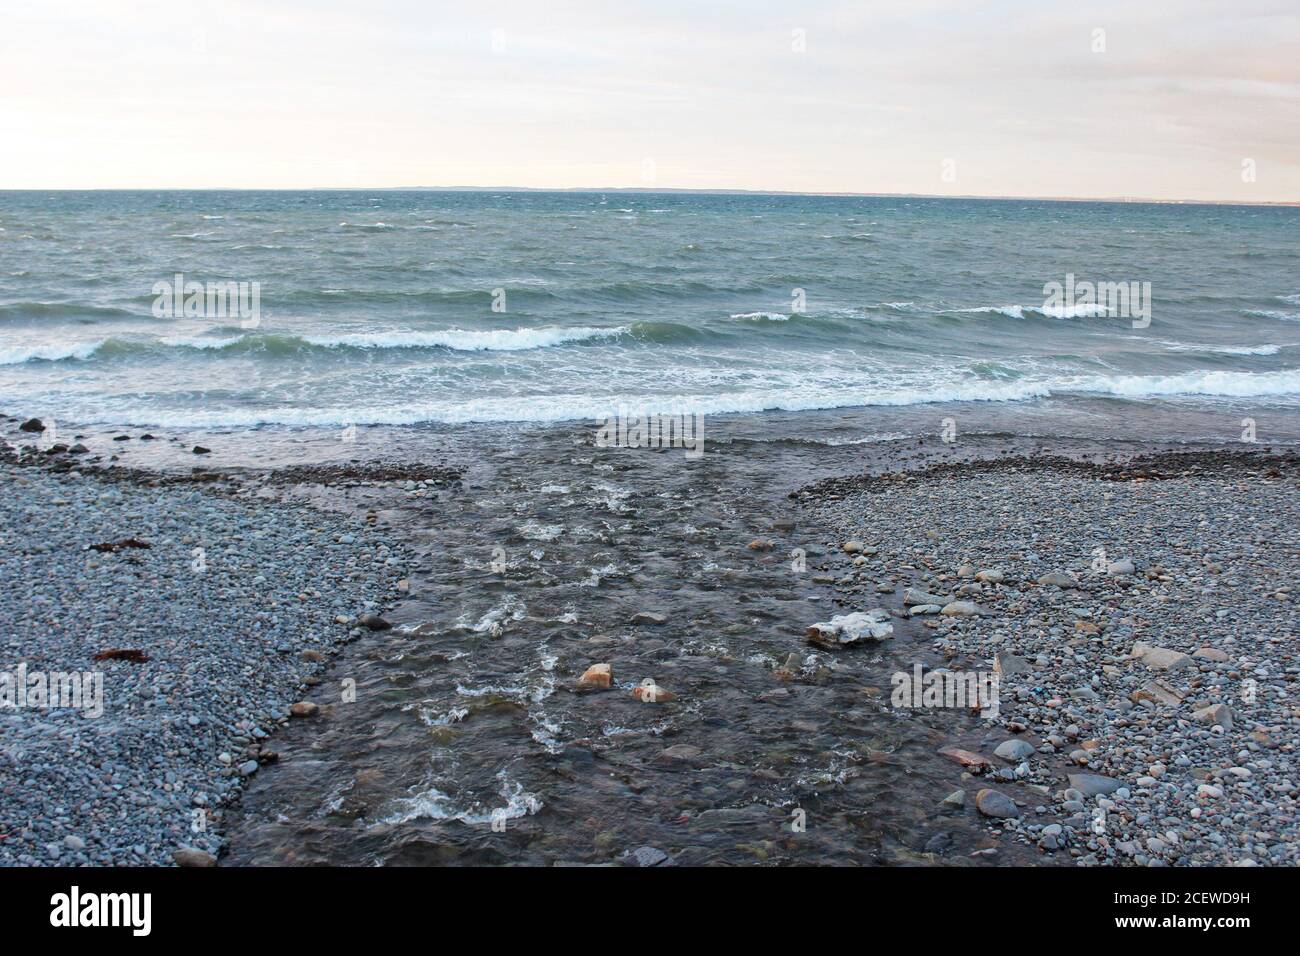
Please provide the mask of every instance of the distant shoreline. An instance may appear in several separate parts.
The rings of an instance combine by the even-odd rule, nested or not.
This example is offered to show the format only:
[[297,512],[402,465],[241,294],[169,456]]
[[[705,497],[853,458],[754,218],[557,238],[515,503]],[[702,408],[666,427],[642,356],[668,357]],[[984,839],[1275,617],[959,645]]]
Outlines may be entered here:
[[210,187],[67,187],[0,189],[0,195],[12,193],[185,193],[208,192],[252,193],[269,192],[396,192],[583,194],[790,197],[819,198],[866,198],[870,199],[1077,203],[1081,204],[1232,206],[1298,208],[1300,200],[1274,201],[1171,199],[1136,197],[1007,196],[999,195],[849,192],[815,192],[791,190],[703,189],[688,188],[475,186],[385,186],[240,187],[214,186]]

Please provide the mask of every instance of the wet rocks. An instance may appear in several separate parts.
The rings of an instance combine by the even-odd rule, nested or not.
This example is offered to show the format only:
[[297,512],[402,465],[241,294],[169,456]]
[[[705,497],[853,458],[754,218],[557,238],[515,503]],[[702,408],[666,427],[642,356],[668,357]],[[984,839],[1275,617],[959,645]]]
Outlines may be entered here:
[[643,703],[665,703],[675,699],[677,695],[660,686],[652,678],[647,678],[633,688],[632,695]]
[[987,613],[983,608],[973,602],[967,601],[953,601],[944,606],[940,613],[945,616],[954,617],[952,616],[964,617],[975,616]]
[[623,866],[644,867],[671,866],[672,862],[668,854],[657,848],[649,846],[642,846],[633,850],[627,851],[619,857],[619,861]]
[[25,421],[19,426],[19,430],[26,433],[41,433],[45,431],[45,427],[41,420],[36,418],[32,418]]
[[989,759],[979,754],[950,745],[938,749],[938,754],[961,765],[979,771],[993,768],[993,764]]
[[381,616],[373,613],[366,613],[361,615],[357,618],[357,622],[362,626],[372,631],[383,631],[391,628],[392,624]]
[[305,701],[294,702],[290,707],[290,714],[295,717],[311,717],[317,715],[320,709],[318,705],[314,703]]
[[952,595],[944,595],[932,594],[920,589],[910,587],[905,590],[902,603],[907,606],[916,606],[937,605],[941,607],[950,603],[953,599]]
[[810,643],[829,649],[838,649],[866,642],[879,642],[891,637],[894,627],[889,621],[889,611],[877,608],[864,612],[858,612],[833,617],[829,622],[819,622],[808,627],[807,636]]
[[632,624],[642,626],[660,626],[666,623],[667,619],[665,615],[652,612],[639,612],[632,616],[631,621]]
[[975,798],[976,807],[982,815],[999,819],[1020,817],[1020,811],[1011,798],[996,790],[986,788],[978,791]]
[[845,542],[842,546],[843,552],[849,554],[856,554],[861,553],[864,549],[864,545],[862,541],[854,539]]
[[610,687],[612,682],[612,672],[610,663],[597,663],[588,667],[578,679],[578,687],[601,689],[606,689]]

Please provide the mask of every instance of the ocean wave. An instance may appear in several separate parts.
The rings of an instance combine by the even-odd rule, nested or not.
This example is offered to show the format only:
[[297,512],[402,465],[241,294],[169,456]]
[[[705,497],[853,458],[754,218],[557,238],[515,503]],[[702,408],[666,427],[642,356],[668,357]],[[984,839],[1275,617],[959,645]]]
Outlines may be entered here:
[[732,314],[728,318],[735,320],[781,322],[787,321],[792,317],[786,314],[761,311]]
[[1202,370],[1162,376],[1140,376],[1132,375],[1094,380],[1077,390],[1129,398],[1189,396],[1202,396],[1252,398],[1300,394],[1300,368],[1265,372]]
[[21,364],[37,361],[60,361],[72,359],[85,360],[91,358],[98,350],[104,346],[107,340],[97,340],[83,343],[59,343],[48,345],[24,345],[5,347],[0,347],[0,366]]
[[310,345],[331,348],[375,349],[440,347],[458,351],[520,351],[617,337],[632,331],[627,326],[612,327],[548,327],[499,330],[475,330],[453,329],[426,332],[404,331],[346,334],[330,336],[302,336],[301,340]]
[[0,322],[26,319],[79,320],[90,318],[97,320],[128,319],[145,319],[151,316],[116,307],[67,302],[18,301],[0,304]]
[[1039,306],[1017,305],[987,306],[950,310],[945,314],[997,314],[1010,318],[1023,319],[1027,313],[1039,315],[1050,318],[1070,318],[1109,317],[1109,311],[1104,304],[1081,304],[1070,306]]
[[1267,344],[1256,346],[1222,346],[1193,344],[1168,341],[1160,342],[1168,351],[1232,355],[1274,355],[1279,353],[1283,347],[1291,347],[1272,344]]
[[618,395],[558,394],[484,397],[410,404],[363,405],[350,403],[334,407],[266,407],[259,409],[209,409],[153,413],[128,421],[131,425],[169,427],[337,426],[350,424],[403,425],[427,422],[452,423],[602,421],[621,410],[705,415],[974,402],[1015,402],[1068,394],[1097,394],[1129,399],[1191,397],[1258,398],[1300,395],[1300,368],[1269,372],[1199,371],[1159,376],[1124,375],[1111,377],[1075,375],[1039,380],[994,381],[966,379],[930,385],[905,383],[833,388],[792,381],[788,386],[718,394]]
[[1294,312],[1287,312],[1275,310],[1243,310],[1242,314],[1247,316],[1271,319],[1281,321],[1300,321],[1300,313]]
[[316,336],[283,335],[260,333],[239,334],[228,327],[219,330],[238,334],[219,336],[166,336],[149,340],[107,338],[88,341],[0,347],[0,365],[12,365],[35,361],[55,361],[123,358],[172,349],[277,355],[287,355],[314,349],[347,349],[370,350],[440,348],[455,351],[521,351],[610,339],[630,333],[632,328],[621,327],[549,327],[478,331],[457,329],[423,332],[401,330]]

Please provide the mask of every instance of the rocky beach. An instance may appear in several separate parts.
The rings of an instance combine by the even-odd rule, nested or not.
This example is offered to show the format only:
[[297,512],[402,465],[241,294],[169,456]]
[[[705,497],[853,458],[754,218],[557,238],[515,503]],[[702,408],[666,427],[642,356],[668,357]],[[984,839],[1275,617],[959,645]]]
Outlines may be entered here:
[[[1285,449],[984,437],[951,444],[932,438],[862,444],[752,439],[744,428],[722,429],[698,462],[672,451],[594,448],[592,428],[553,426],[500,435],[373,435],[357,448],[287,452],[268,436],[93,431],[57,443],[8,419],[0,501],[0,579],[6,583],[7,671],[103,671],[103,716],[21,706],[0,712],[0,861],[11,864],[525,863],[558,864],[1272,865],[1297,863],[1296,714],[1296,453]],[[898,704],[899,675],[998,675],[997,707]],[[270,447],[278,465],[250,467]]]

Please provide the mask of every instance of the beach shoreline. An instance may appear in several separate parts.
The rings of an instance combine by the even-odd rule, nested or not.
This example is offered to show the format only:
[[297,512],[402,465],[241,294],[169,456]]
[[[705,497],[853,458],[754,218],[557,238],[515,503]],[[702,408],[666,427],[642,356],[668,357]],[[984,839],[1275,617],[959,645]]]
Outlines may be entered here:
[[[1247,447],[1189,448],[1006,436],[842,446],[726,439],[693,465],[678,452],[593,448],[590,428],[532,429],[532,444],[488,441],[478,447],[330,465],[253,469],[189,451],[195,472],[112,463],[108,437],[86,457],[41,449],[4,465],[8,485],[29,481],[23,511],[57,497],[63,529],[41,540],[77,555],[112,512],[98,504],[103,491],[154,497],[139,512],[170,508],[238,509],[252,527],[331,522],[332,547],[344,554],[385,546],[401,560],[329,596],[338,607],[307,622],[283,659],[319,650],[268,677],[275,691],[244,733],[189,748],[207,767],[241,735],[252,750],[279,754],[247,775],[218,761],[217,779],[236,783],[206,835],[191,833],[193,781],[155,781],[173,825],[141,856],[128,841],[101,848],[66,820],[28,841],[20,862],[167,862],[181,845],[235,864],[417,862],[459,863],[754,862],[1211,864],[1295,862],[1294,789],[1289,784],[1298,723],[1282,700],[1294,651],[1294,553],[1252,539],[1231,549],[1231,529],[1179,525],[1190,504],[1211,499],[1235,528],[1294,528],[1296,453]],[[1024,661],[1044,693],[1010,698],[993,721],[945,708],[901,712],[890,704],[890,676],[914,669],[986,670],[1000,651]],[[827,650],[807,642],[809,625],[879,606],[894,630],[880,645]],[[909,587],[977,604],[977,615],[909,613]],[[317,571],[317,540],[286,556],[252,551],[280,573]],[[1149,672],[1131,650],[1144,641],[1188,657],[1168,674]],[[1127,793],[1071,794],[1067,773],[1097,773]],[[581,673],[601,660],[613,664],[613,688],[602,694],[578,689]],[[1227,698],[1236,720],[1219,734],[1192,715]],[[1213,573],[1188,564],[1201,538],[1230,553]],[[1015,817],[988,817],[975,803],[986,788],[1017,803]],[[1165,706],[1128,699],[1159,679],[1184,698]],[[62,590],[10,611],[58,618]],[[651,676],[677,700],[645,706],[633,694]],[[1209,614],[1164,623],[1156,610],[1182,602]],[[1112,562],[1134,561],[1133,573],[1093,573],[1098,545]],[[1238,591],[1246,571],[1262,582],[1259,561],[1272,571],[1271,592]],[[42,652],[50,668],[83,663],[57,642]],[[1029,741],[1033,752],[1011,761],[992,752],[1009,740]],[[395,627],[372,632],[355,621],[369,607]],[[120,563],[161,559],[158,549],[101,556]],[[150,663],[106,665],[150,682]],[[1178,526],[1182,551],[1172,560],[1162,529]],[[1234,699],[1249,678],[1264,711]],[[983,759],[967,766],[937,752],[950,746]],[[12,512],[5,538],[32,546]],[[1049,573],[1072,575],[1079,587],[1039,583]],[[240,590],[234,604],[253,608],[267,596]],[[291,719],[283,708],[301,700],[312,716]],[[1096,526],[1091,535],[1071,524],[1082,514]],[[43,595],[40,577],[27,584],[29,601]],[[94,594],[76,612],[93,623]],[[189,654],[179,643],[154,659]],[[1094,833],[1099,808],[1112,830]],[[1139,739],[1159,730],[1164,748]],[[1195,656],[1204,645],[1228,660]],[[5,791],[22,789],[12,768]]]

